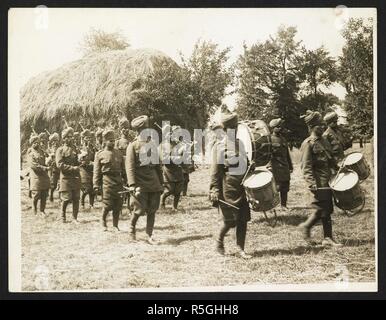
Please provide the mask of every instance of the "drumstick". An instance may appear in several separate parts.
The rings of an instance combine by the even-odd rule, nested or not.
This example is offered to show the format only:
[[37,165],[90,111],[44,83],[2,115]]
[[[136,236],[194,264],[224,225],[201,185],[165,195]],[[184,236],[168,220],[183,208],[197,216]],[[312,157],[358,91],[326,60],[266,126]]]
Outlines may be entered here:
[[251,163],[248,168],[244,176],[243,177],[242,181],[241,181],[240,185],[243,185],[244,182],[247,176],[247,175],[249,172],[252,166],[252,163]]
[[220,199],[218,201],[229,206],[238,210],[240,209],[240,208],[229,203]]

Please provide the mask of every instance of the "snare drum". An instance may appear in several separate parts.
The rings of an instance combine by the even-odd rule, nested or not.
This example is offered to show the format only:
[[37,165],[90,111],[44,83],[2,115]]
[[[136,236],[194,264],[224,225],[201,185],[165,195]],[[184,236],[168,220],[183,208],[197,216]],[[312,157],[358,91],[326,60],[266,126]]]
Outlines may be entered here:
[[364,205],[365,198],[363,192],[360,187],[358,174],[354,171],[350,170],[348,171],[339,173],[336,177],[332,178],[329,184],[333,194],[335,203],[337,207],[343,210],[353,210],[359,207]]
[[370,174],[370,169],[362,153],[357,152],[353,152],[346,157],[343,162],[343,166],[344,166],[349,169],[354,171],[357,173],[360,180],[365,180]]
[[243,121],[238,124],[237,133],[237,138],[242,141],[249,161],[255,160],[256,166],[265,166],[269,161],[271,157],[271,151],[270,132],[268,127],[264,121],[260,120],[254,120],[252,121]]
[[257,170],[252,174],[244,181],[243,185],[245,189],[247,199],[250,205],[250,208],[255,211],[267,211],[272,209],[278,205],[280,201],[279,195],[276,188],[276,184],[273,177],[272,173],[269,171],[261,170]]

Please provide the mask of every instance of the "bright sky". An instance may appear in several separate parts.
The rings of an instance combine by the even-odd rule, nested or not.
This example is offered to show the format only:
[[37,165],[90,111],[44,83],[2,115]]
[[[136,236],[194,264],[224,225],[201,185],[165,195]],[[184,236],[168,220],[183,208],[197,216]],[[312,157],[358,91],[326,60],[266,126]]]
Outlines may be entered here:
[[[365,8],[347,9],[328,8],[302,9],[163,9],[54,9],[22,8],[10,10],[9,29],[9,56],[15,64],[10,69],[21,87],[29,78],[47,70],[52,70],[67,62],[80,58],[79,43],[84,35],[91,27],[100,28],[108,32],[120,30],[128,39],[133,48],[148,47],[160,50],[179,62],[179,52],[189,56],[197,39],[211,40],[219,44],[221,48],[232,47],[230,61],[234,62],[242,51],[243,42],[250,45],[258,41],[263,41],[275,33],[280,25],[296,26],[298,30],[297,40],[302,40],[307,48],[312,49],[324,45],[333,56],[340,55],[344,42],[339,30],[343,22],[350,17],[375,17],[376,9]],[[331,91],[341,98],[344,98],[344,88],[337,86]]]

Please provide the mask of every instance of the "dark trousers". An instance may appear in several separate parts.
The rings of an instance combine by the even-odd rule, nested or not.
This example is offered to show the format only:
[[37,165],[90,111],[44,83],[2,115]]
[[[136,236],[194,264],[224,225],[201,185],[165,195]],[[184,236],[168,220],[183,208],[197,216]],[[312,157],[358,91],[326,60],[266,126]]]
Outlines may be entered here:
[[89,198],[89,202],[90,206],[93,206],[94,204],[95,194],[93,190],[92,189],[90,190],[82,190],[81,201],[82,208],[85,204],[85,200],[88,194]]
[[304,224],[306,228],[310,231],[315,224],[320,220],[322,221],[324,235],[325,239],[327,237],[332,238],[332,224],[331,215],[333,211],[332,194],[330,190],[319,190],[314,193],[314,198],[312,204],[315,210],[309,217]]
[[40,212],[44,212],[46,207],[46,202],[48,194],[48,190],[40,190],[38,191],[32,191],[33,207],[35,213],[36,215],[37,209],[37,205],[40,200]]

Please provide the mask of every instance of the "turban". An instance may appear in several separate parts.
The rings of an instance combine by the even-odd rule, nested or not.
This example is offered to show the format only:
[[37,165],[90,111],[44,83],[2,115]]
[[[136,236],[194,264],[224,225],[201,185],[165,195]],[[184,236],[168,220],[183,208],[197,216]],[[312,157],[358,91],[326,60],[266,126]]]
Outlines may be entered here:
[[55,132],[56,133],[54,133],[49,136],[49,140],[50,142],[55,141],[59,141],[59,134]]
[[64,139],[70,134],[74,135],[74,129],[70,127],[68,127],[62,131],[62,138]]
[[90,137],[91,133],[89,129],[86,129],[81,132],[81,137]]
[[48,140],[48,134],[45,132],[41,132],[39,135],[39,139],[44,140]]
[[284,122],[284,120],[280,118],[276,118],[278,119],[274,119],[270,121],[269,126],[270,128],[274,128],[279,126],[283,124]]
[[307,110],[305,115],[302,116],[302,117],[307,125],[310,127],[316,126],[321,124],[322,120],[322,116],[321,115],[319,112],[315,112],[308,110]]
[[29,143],[32,144],[40,140],[38,135],[31,135],[30,140],[29,138]]
[[337,116],[336,112],[333,111],[328,113],[324,116],[323,120],[327,122],[328,123],[334,122],[334,121],[338,119],[338,114]]
[[115,134],[113,130],[109,129],[107,131],[106,129],[103,133],[103,139],[106,141],[110,140],[114,140],[115,138]]
[[137,130],[148,126],[148,116],[144,115],[142,115],[132,120],[131,125],[134,130]]
[[119,121],[119,128],[124,129],[129,129],[130,125],[130,124],[127,118],[121,118]]

